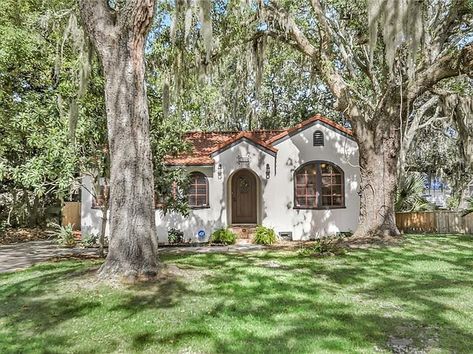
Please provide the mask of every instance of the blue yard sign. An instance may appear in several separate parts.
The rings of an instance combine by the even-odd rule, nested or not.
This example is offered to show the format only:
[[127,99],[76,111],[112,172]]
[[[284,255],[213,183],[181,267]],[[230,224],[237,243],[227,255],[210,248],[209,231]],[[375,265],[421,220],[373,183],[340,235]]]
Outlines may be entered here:
[[199,239],[199,240],[203,240],[204,239],[206,235],[205,230],[199,230],[197,234]]

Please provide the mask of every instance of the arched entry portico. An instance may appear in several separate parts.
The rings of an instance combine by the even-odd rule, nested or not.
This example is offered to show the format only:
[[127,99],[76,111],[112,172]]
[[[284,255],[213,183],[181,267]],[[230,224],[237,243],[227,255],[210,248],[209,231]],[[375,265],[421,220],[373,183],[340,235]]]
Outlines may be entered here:
[[259,190],[258,178],[250,169],[240,169],[233,174],[229,180],[230,190],[230,224],[234,225],[243,224],[257,224],[258,220],[258,210],[259,200],[258,196]]

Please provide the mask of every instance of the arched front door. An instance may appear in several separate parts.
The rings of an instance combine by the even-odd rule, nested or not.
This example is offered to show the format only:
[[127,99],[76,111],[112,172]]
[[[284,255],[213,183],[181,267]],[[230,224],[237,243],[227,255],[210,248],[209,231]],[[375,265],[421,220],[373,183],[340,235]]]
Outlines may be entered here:
[[232,224],[257,224],[257,197],[256,178],[254,174],[248,170],[244,169],[243,170],[237,171],[232,178],[231,194],[232,198]]

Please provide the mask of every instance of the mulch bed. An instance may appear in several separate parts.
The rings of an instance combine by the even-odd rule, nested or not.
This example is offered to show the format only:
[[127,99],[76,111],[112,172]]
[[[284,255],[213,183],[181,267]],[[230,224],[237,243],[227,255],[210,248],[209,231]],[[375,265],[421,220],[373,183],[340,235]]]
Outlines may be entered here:
[[0,245],[4,245],[24,242],[50,239],[52,234],[48,234],[45,230],[38,228],[9,228],[4,233],[0,233]]

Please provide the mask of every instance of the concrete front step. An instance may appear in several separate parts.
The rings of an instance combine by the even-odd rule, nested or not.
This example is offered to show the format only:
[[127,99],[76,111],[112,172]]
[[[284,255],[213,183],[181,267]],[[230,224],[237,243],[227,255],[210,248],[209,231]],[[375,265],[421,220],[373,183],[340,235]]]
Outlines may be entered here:
[[251,239],[247,239],[237,238],[235,244],[238,245],[250,245],[252,244],[252,240]]
[[237,235],[237,239],[240,240],[247,240],[251,241],[254,235],[256,229],[256,225],[234,225],[229,227],[229,229]]

